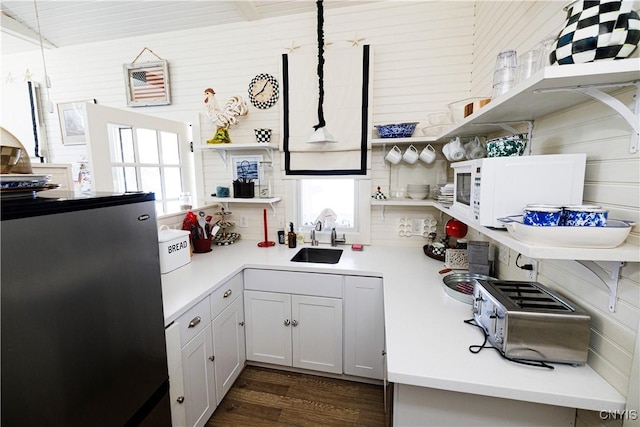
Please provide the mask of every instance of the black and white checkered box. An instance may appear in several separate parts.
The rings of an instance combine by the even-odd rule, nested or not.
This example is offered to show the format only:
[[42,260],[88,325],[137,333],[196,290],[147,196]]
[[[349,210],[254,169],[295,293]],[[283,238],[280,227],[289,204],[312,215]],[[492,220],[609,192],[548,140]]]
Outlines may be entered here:
[[569,15],[565,27],[560,33],[550,57],[551,64],[566,64],[583,63],[604,60],[627,58],[635,50],[640,39],[640,19],[635,11],[627,9],[632,2],[615,0],[586,0],[574,2],[568,11]]
[[269,143],[271,138],[272,129],[254,129],[256,138],[257,143]]

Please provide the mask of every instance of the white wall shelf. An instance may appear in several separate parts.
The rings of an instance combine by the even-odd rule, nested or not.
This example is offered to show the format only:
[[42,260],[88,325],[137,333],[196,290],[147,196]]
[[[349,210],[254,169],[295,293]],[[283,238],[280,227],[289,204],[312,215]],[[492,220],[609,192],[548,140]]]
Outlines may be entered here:
[[371,141],[372,146],[386,146],[387,144],[400,145],[421,144],[436,143],[440,140],[436,137],[415,136],[417,137],[397,138],[373,138]]
[[222,204],[226,211],[228,211],[230,203],[260,204],[268,204],[271,208],[274,218],[276,215],[276,209],[275,205],[280,201],[281,201],[281,197],[263,198],[242,198],[226,197],[222,198],[216,197],[210,197],[212,198],[207,198],[206,202],[209,204],[217,203]]
[[387,199],[383,200],[377,199],[371,199],[371,206],[380,206],[380,216],[381,220],[384,220],[385,206],[399,206],[410,207],[414,206],[425,207],[441,207],[435,200],[427,199],[421,200],[403,199],[399,200]]
[[278,145],[274,143],[264,144],[255,143],[249,144],[239,144],[231,143],[229,144],[220,144],[194,145],[195,150],[196,149],[207,151],[217,151],[226,166],[227,152],[236,151],[249,151],[264,150],[269,157],[269,158],[273,163],[274,152],[278,150]]
[[[503,129],[499,124],[510,122],[528,122],[586,101],[593,91],[584,89],[596,87],[603,90],[613,90],[621,86],[632,85],[640,79],[640,58],[579,64],[548,66],[539,71],[528,79],[518,84],[508,92],[488,104],[438,136],[437,140],[445,141],[456,136],[465,136],[486,135],[499,132]],[[630,122],[633,129],[637,134],[637,126]],[[553,92],[557,90],[563,90],[562,95]]]
[[[640,262],[640,247],[626,242],[615,248],[600,249],[596,248],[584,248],[541,246],[526,244],[512,237],[507,230],[490,228],[479,225],[469,218],[456,212],[451,212],[449,208],[445,208],[436,203],[435,207],[442,212],[463,222],[469,227],[474,229],[486,236],[516,251],[524,256],[535,259],[545,259],[574,260],[591,271],[602,281],[609,293],[609,311],[615,312],[620,271],[625,262]],[[599,265],[603,263],[609,264],[609,274]]]

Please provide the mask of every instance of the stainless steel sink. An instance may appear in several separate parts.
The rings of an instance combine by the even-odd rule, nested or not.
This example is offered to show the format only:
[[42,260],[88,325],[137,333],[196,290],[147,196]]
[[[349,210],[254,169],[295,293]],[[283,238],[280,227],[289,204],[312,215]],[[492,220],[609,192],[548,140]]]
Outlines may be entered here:
[[318,263],[335,264],[339,262],[343,249],[325,249],[310,247],[304,247],[298,251],[291,261],[296,262]]

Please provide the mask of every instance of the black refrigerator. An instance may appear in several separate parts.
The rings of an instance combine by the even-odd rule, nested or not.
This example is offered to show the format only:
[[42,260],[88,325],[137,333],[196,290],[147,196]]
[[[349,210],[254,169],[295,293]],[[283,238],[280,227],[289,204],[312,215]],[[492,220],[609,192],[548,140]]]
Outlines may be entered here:
[[55,190],[22,197],[1,198],[1,238],[1,423],[3,427],[20,426],[170,426],[168,379],[154,193],[144,193],[76,195]]

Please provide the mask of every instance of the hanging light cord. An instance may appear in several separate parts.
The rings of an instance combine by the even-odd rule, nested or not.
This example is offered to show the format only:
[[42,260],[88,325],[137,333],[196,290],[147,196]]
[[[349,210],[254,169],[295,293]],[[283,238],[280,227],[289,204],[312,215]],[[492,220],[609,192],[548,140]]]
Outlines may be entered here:
[[53,114],[53,107],[50,98],[49,93],[49,89],[51,86],[50,78],[49,78],[46,66],[43,44],[42,36],[41,32],[39,16],[37,4],[37,0],[34,0],[34,5],[36,20],[37,23],[39,40],[45,78],[45,83],[46,89],[47,99],[49,106],[49,112]]
[[317,27],[318,49],[318,60],[317,73],[319,80],[319,89],[318,112],[318,124],[313,127],[316,130],[325,126],[325,121],[323,111],[324,89],[323,81],[324,67],[324,36],[323,25],[324,21],[323,14],[323,4],[322,0],[316,1],[317,7]]

